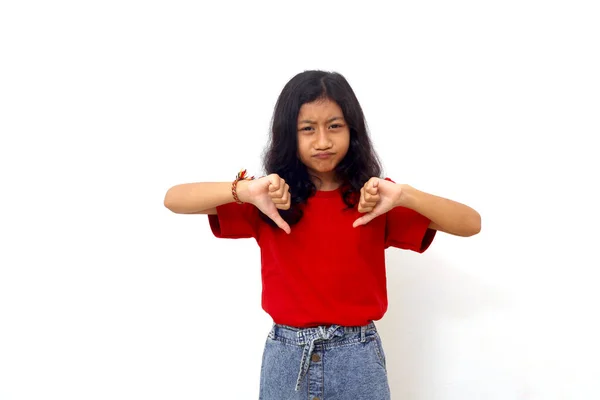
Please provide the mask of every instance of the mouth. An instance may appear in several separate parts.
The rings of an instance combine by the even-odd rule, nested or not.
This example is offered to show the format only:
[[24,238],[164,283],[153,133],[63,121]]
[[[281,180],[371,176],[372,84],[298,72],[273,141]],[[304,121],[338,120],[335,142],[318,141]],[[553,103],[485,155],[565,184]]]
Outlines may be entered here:
[[312,156],[315,158],[323,159],[328,158],[334,155],[334,153],[328,152],[321,152],[323,153],[318,153]]

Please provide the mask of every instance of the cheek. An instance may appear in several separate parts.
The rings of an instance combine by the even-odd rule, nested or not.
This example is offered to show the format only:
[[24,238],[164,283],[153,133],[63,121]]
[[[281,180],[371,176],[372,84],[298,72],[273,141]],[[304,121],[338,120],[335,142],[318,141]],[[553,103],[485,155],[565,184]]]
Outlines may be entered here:
[[348,134],[348,136],[344,138],[344,140],[340,142],[340,148],[343,148],[344,150],[344,155],[348,152],[350,143],[349,136]]
[[298,142],[298,147],[297,154],[299,159],[304,160],[307,158],[307,152],[308,152],[306,143],[302,143],[304,142],[300,140]]

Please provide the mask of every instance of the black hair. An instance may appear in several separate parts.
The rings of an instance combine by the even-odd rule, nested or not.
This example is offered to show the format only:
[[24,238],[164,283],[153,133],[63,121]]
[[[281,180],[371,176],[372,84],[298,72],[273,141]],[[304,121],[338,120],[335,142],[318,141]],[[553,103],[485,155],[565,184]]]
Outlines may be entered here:
[[[297,223],[303,216],[302,206],[317,190],[309,175],[307,168],[298,158],[297,121],[300,109],[303,104],[322,99],[329,99],[337,103],[349,128],[350,138],[348,152],[335,169],[337,178],[342,182],[341,190],[344,203],[350,208],[356,206],[362,186],[372,177],[380,177],[382,168],[368,133],[365,118],[357,97],[347,81],[340,73],[315,70],[309,70],[297,74],[285,85],[276,102],[271,123],[271,134],[264,154],[263,167],[267,175],[275,172],[290,186],[291,205],[289,210],[278,210],[283,219],[290,225]],[[271,225],[275,225],[273,221],[261,212],[261,217]]]

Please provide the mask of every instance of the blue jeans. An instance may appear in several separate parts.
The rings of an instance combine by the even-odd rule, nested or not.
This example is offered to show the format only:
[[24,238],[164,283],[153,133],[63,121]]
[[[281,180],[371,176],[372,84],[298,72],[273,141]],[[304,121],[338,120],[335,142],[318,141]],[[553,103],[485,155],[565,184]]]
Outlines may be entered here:
[[375,325],[371,323],[362,327],[345,327],[336,325],[301,329],[275,324],[267,337],[262,361],[260,387],[260,400],[390,400],[390,393],[385,364],[385,357]]

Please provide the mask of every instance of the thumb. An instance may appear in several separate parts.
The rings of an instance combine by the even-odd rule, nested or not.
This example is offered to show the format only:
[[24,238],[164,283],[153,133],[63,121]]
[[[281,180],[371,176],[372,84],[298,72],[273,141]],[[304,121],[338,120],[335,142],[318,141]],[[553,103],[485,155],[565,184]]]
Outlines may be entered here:
[[368,213],[355,220],[353,224],[353,228],[355,228],[359,226],[364,225],[368,223],[373,219],[374,219],[376,215],[374,213],[370,212],[371,213]]
[[282,229],[288,234],[290,234],[291,230],[287,222],[282,218],[277,210],[273,212],[268,214],[267,216],[276,223],[277,226]]

